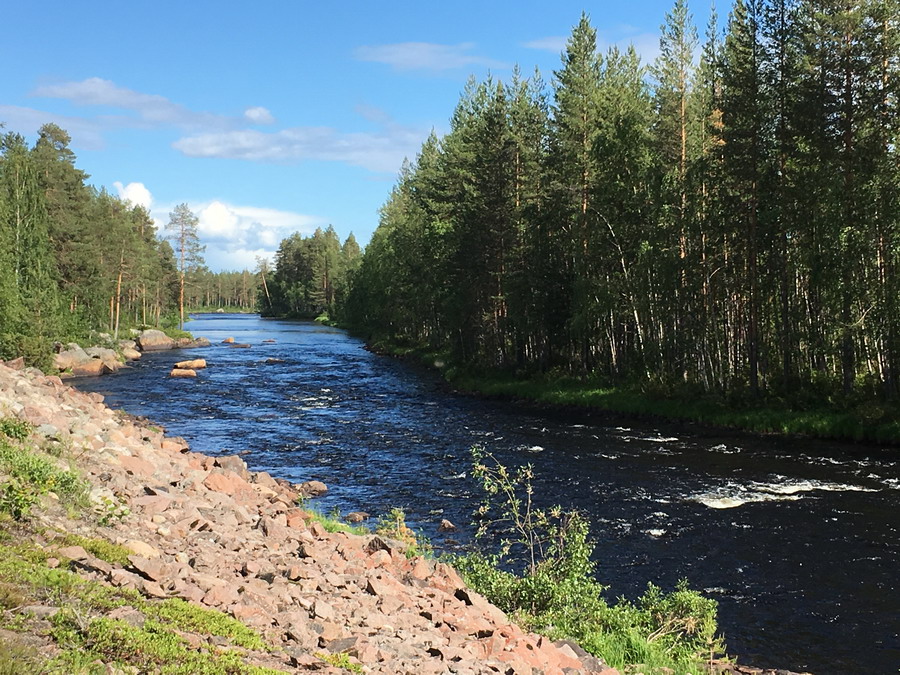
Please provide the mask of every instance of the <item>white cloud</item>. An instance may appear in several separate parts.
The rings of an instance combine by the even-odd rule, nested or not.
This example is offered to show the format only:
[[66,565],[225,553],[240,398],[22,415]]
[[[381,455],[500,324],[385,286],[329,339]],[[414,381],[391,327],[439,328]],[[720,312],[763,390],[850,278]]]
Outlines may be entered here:
[[[189,204],[189,208],[198,216],[198,232],[202,244],[206,246],[204,256],[207,266],[214,271],[255,268],[255,257],[273,257],[281,240],[295,232],[310,234],[317,227],[326,225],[327,221],[323,218],[295,212],[261,207],[235,205],[219,200]],[[166,235],[164,228],[173,206],[154,208],[153,213],[161,235]]]
[[[602,55],[614,46],[625,52],[629,45],[633,45],[643,64],[651,64],[659,54],[659,34],[649,32],[639,33],[637,28],[625,24],[621,24],[613,29],[605,31],[598,31],[597,47]],[[532,49],[562,53],[566,49],[568,38],[561,36],[548,36],[523,43],[524,47]]]
[[122,199],[150,210],[152,203],[152,194],[143,183],[138,182],[134,182],[124,185],[121,182],[117,181],[112,184],[116,189],[119,197]]
[[[77,105],[114,107],[135,112],[139,121],[148,126],[167,125],[189,128],[207,128],[212,127],[227,128],[236,124],[236,119],[210,113],[193,111],[160,95],[142,93],[119,86],[111,81],[96,77],[92,77],[79,82],[67,82],[40,86],[32,91],[31,95],[36,97],[57,98],[67,100]],[[121,124],[127,123],[126,120],[117,120]]]
[[271,112],[267,108],[260,106],[255,106],[244,111],[244,117],[251,122],[255,124],[269,125],[274,123],[275,119]]
[[481,66],[497,69],[509,69],[509,64],[472,53],[475,43],[464,43],[453,45],[419,42],[407,42],[385,45],[361,46],[355,49],[354,54],[358,60],[371,62],[384,63],[400,71],[415,70],[446,71],[475,66]]
[[102,126],[96,122],[82,118],[60,115],[26,107],[0,104],[0,121],[6,125],[6,130],[28,135],[36,133],[40,127],[47,123],[53,123],[64,129],[70,134],[74,146],[90,150],[100,150],[105,146],[102,134]]
[[343,162],[378,172],[396,172],[405,157],[414,157],[430,131],[405,127],[387,122],[376,132],[364,132],[344,133],[329,127],[295,127],[273,132],[265,132],[250,129],[215,133],[205,133],[179,139],[172,146],[187,156],[195,157],[240,159],[252,161],[289,162],[312,160]]
[[522,43],[524,47],[531,49],[550,51],[555,53],[559,53],[565,50],[568,38],[564,36],[549,36]]

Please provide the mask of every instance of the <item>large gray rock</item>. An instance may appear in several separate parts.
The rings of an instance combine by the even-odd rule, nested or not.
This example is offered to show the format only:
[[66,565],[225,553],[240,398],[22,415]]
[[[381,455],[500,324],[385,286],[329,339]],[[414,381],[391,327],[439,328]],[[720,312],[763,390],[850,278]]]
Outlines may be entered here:
[[162,331],[154,329],[149,329],[144,331],[138,336],[136,341],[141,351],[156,351],[173,349],[177,343]]
[[67,349],[54,355],[54,366],[60,371],[67,371],[72,369],[76,366],[91,360],[92,357],[86,353],[86,351],[76,344],[71,343]]
[[114,350],[100,347],[90,347],[84,350],[86,354],[93,358],[100,359],[106,369],[114,373],[121,365],[118,355]]

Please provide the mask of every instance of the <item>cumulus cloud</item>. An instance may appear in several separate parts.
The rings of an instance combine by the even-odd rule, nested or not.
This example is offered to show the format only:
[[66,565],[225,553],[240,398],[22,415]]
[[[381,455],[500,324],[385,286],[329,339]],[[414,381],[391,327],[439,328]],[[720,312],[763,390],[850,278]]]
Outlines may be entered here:
[[[201,241],[206,247],[204,255],[207,266],[214,271],[248,269],[254,269],[256,257],[273,258],[281,240],[295,232],[310,234],[317,227],[326,225],[326,220],[320,217],[288,211],[261,207],[235,205],[219,200],[188,204],[198,218],[198,232]],[[164,208],[160,206],[152,211],[158,226],[161,230],[168,221],[169,213],[174,206]]]
[[275,123],[275,119],[269,110],[264,107],[258,106],[246,109],[244,112],[244,117],[252,123],[266,125]]
[[174,142],[173,147],[188,156],[195,157],[240,159],[253,161],[290,162],[313,160],[342,162],[379,172],[396,172],[405,157],[414,157],[429,130],[409,128],[384,121],[381,129],[375,132],[344,133],[330,127],[295,127],[273,132],[246,129],[216,133],[205,133],[186,137]]
[[120,198],[129,202],[134,205],[141,206],[149,210],[152,204],[152,194],[142,182],[132,182],[126,185],[119,181],[115,181],[113,184]]
[[421,42],[406,42],[385,45],[359,46],[354,52],[355,58],[362,61],[382,63],[402,71],[419,70],[446,71],[475,66],[481,66],[497,69],[509,69],[509,64],[473,53],[475,43],[463,43],[455,45],[449,45]]

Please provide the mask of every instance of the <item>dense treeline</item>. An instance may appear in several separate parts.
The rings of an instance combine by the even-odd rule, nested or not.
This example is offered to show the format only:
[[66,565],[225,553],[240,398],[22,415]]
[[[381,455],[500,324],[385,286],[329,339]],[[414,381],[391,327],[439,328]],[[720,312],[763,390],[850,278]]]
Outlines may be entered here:
[[249,312],[256,311],[257,294],[260,288],[259,277],[249,270],[213,272],[202,266],[186,280],[185,297],[186,306],[192,311],[225,309],[230,311]]
[[21,135],[9,132],[0,137],[0,328],[0,354],[8,358],[24,352],[33,357],[46,348],[49,340],[81,335],[94,328],[117,334],[121,325],[156,324],[173,309],[175,270],[172,246],[159,238],[147,209],[131,205],[86,183],[88,176],[76,167],[68,133],[53,124],[43,125],[32,148]]
[[[50,352],[50,341],[88,338],[91,331],[105,331],[117,337],[126,326],[175,326],[179,291],[178,241],[174,251],[164,232],[158,233],[148,211],[86,184],[89,176],[76,167],[68,133],[52,123],[41,126],[35,143],[30,148],[22,136],[11,132],[0,134],[0,359],[24,354],[34,363]],[[186,306],[226,307],[252,309],[256,294],[256,276],[248,272],[209,273],[198,257],[186,276]]]
[[264,280],[259,290],[258,305],[263,315],[302,318],[316,318],[323,314],[335,319],[339,307],[343,306],[348,291],[349,277],[356,268],[360,255],[360,248],[352,232],[342,244],[333,227],[329,226],[325,231],[318,227],[313,235],[305,237],[296,233],[282,241],[276,255],[274,272],[266,278],[266,268],[261,266],[260,273]]
[[722,36],[713,17],[702,48],[684,0],[677,0],[662,29],[660,57],[647,69],[632,49],[598,54],[595,31],[585,15],[575,27],[549,89],[537,76],[469,83],[453,115],[448,135],[428,138],[414,164],[404,167],[353,281],[344,310],[348,320],[375,338],[451,351],[461,363],[524,372],[551,371],[598,375],[611,381],[700,388],[704,391],[797,394],[802,390],[896,395],[900,381],[900,8],[898,0],[737,0]]

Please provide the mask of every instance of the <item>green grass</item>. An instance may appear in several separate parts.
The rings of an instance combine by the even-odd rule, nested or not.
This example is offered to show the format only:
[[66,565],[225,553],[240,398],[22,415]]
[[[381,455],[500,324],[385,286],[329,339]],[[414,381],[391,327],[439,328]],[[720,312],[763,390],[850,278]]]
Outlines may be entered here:
[[[274,649],[260,634],[232,617],[217,610],[202,608],[176,598],[160,601],[147,600],[138,591],[111,587],[79,576],[63,566],[51,569],[46,562],[53,552],[43,550],[29,540],[38,536],[4,530],[0,543],[0,610],[9,610],[30,604],[47,604],[63,608],[52,620],[51,637],[63,652],[34,672],[63,673],[92,673],[94,660],[136,666],[171,675],[271,675],[282,672],[245,664],[242,649],[267,652]],[[111,562],[120,562],[121,552],[114,544],[71,535],[53,540],[53,544],[80,545]],[[144,626],[138,627],[104,616],[111,610],[123,606],[131,606],[145,616]],[[192,648],[178,632],[194,633],[202,637],[223,637],[231,647],[219,650],[211,646]],[[27,629],[27,616],[5,611],[2,627]],[[4,674],[5,661],[19,658],[19,647],[0,645],[0,675]]]
[[1,418],[0,423],[0,512],[8,513],[17,519],[25,518],[43,495],[51,491],[60,496],[69,498],[70,503],[82,506],[86,504],[87,484],[78,474],[61,468],[57,457],[51,456],[27,441],[31,426],[13,418]]
[[822,438],[894,444],[900,444],[900,404],[883,402],[874,394],[859,393],[849,398],[837,394],[808,388],[788,397],[753,398],[743,391],[727,397],[686,388],[682,391],[672,388],[633,386],[614,386],[591,377],[582,378],[556,374],[534,374],[521,376],[482,369],[474,371],[453,363],[446,352],[390,342],[374,342],[373,351],[419,362],[428,367],[437,368],[452,385],[462,391],[492,397],[530,401],[551,407],[595,409],[632,416],[661,418],[766,434],[797,435]]
[[371,530],[364,526],[360,525],[351,525],[342,521],[339,511],[335,510],[329,514],[325,514],[320,511],[305,506],[303,507],[310,515],[310,520],[321,524],[327,532],[332,533],[340,532],[362,536],[371,534]]

